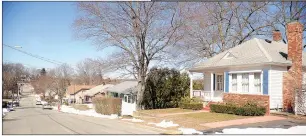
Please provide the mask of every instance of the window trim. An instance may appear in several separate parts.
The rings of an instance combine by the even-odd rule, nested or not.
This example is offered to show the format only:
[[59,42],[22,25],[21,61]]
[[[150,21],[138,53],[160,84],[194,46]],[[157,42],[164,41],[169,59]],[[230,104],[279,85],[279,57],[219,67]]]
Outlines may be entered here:
[[[238,94],[250,94],[259,95],[263,95],[263,71],[261,70],[252,70],[250,71],[232,71],[228,72],[229,74],[229,93]],[[248,92],[244,92],[242,89],[242,74],[245,74],[246,72],[249,76],[248,75],[249,90]],[[254,87],[255,73],[260,73],[260,77],[261,87],[260,86],[261,92],[255,92],[255,89],[251,88]],[[233,83],[232,76],[233,74],[237,74],[237,91],[233,91],[233,90],[232,81]],[[250,76],[253,75],[252,77]]]

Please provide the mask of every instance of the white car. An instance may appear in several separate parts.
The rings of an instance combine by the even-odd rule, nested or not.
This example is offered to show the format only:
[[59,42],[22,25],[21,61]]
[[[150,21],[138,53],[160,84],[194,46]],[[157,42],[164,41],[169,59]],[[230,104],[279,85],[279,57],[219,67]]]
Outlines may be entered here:
[[2,118],[4,118],[7,114],[9,111],[7,108],[3,108],[3,109],[2,112],[3,110],[2,116],[3,114]]
[[36,100],[36,105],[42,105],[42,101],[38,100]]
[[46,102],[47,103],[43,103],[42,108],[45,109],[53,109],[52,105]]

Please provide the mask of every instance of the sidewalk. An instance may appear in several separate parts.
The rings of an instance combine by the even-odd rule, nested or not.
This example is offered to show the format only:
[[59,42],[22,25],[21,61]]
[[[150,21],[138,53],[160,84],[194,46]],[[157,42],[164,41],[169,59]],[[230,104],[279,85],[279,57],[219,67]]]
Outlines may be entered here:
[[280,120],[283,120],[287,118],[275,116],[262,116],[260,117],[254,117],[242,119],[233,120],[217,122],[201,124],[199,125],[211,128],[215,128],[224,127],[235,125],[239,125],[255,123],[264,122]]

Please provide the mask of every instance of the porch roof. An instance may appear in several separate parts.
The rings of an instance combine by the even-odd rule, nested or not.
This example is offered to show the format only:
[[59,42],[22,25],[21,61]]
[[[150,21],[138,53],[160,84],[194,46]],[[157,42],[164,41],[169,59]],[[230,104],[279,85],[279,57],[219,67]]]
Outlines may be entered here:
[[120,83],[111,87],[107,88],[106,91],[120,93],[127,94],[131,93],[135,93],[137,92],[137,88],[136,88],[138,84],[138,82],[136,81],[126,81],[121,83]]
[[[280,42],[272,41],[271,43],[265,42],[267,41],[260,39],[254,38],[252,39],[223,52],[222,52],[217,55],[213,57],[208,59],[204,62],[194,66],[188,71],[194,72],[207,69],[224,68],[225,68],[248,65],[276,65],[289,66],[293,63],[291,61],[286,59],[285,57],[287,53],[287,44],[282,43],[284,42]],[[305,68],[306,64],[306,55],[303,51],[303,65]],[[231,57],[226,57],[229,56]]]

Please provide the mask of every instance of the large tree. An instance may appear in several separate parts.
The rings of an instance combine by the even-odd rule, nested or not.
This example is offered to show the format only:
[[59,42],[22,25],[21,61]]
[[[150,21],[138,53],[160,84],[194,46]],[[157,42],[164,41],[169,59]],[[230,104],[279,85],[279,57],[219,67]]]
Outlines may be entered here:
[[120,54],[125,57],[125,68],[133,72],[138,80],[137,106],[139,110],[143,97],[143,93],[145,89],[145,81],[150,63],[154,60],[161,60],[162,51],[168,46],[175,45],[182,37],[180,34],[179,29],[182,25],[180,18],[180,14],[178,6],[178,3],[147,2],[118,2],[114,3],[96,2],[78,2],[78,10],[81,11],[80,16],[75,22],[75,26],[77,35],[93,40],[96,45],[100,48],[104,48],[110,46],[117,47]]

